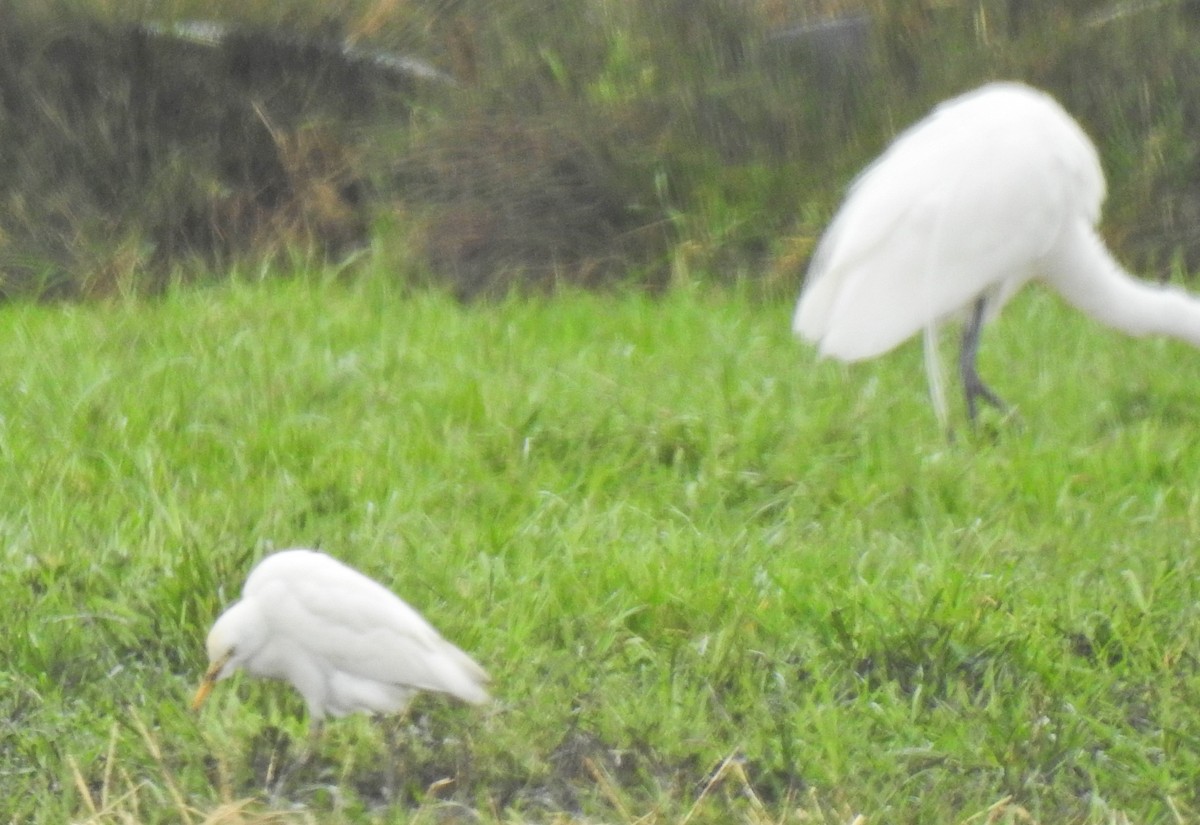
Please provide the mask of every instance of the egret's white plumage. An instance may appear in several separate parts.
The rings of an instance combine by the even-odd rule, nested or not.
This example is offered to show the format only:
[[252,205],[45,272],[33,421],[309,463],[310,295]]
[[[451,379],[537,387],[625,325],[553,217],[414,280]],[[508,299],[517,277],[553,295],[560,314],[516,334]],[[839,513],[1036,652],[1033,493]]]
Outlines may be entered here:
[[383,586],[322,552],[293,548],[266,557],[249,573],[241,599],[220,615],[206,639],[210,666],[192,706],[200,707],[214,683],[242,668],[252,675],[288,681],[303,695],[314,723],[319,724],[326,715],[337,717],[356,712],[387,713],[402,710],[417,691],[441,692],[476,705],[487,701],[487,674],[471,657],[445,639],[415,610]]
[[[903,133],[856,179],[816,250],[794,315],[793,330],[817,345],[821,354],[852,362],[882,355],[922,330],[929,331],[965,312],[968,320],[960,366],[972,416],[975,395],[998,401],[975,375],[974,354],[980,327],[1027,281],[1038,278],[1053,287],[1065,300],[1100,321],[1132,335],[1163,334],[1200,346],[1200,302],[1183,292],[1133,279],[1113,260],[1096,231],[1106,187],[1095,146],[1074,119],[1049,95],[1019,83],[993,83],[948,101]],[[934,353],[927,352],[926,362],[936,411],[944,424],[946,415]]]

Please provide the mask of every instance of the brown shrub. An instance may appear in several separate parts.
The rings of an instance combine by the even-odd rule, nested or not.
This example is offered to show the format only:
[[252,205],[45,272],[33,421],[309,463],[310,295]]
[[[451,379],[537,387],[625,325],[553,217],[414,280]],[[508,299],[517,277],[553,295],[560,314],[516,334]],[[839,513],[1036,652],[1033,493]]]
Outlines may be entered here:
[[463,297],[501,293],[517,288],[545,289],[564,282],[591,287],[625,277],[632,266],[645,260],[662,234],[646,229],[647,217],[633,206],[634,195],[620,163],[609,154],[615,148],[602,127],[589,131],[568,117],[494,113],[477,110],[424,134],[401,163],[400,197],[428,205],[429,217],[424,233],[425,252],[432,267]]
[[78,18],[26,19],[3,7],[0,18],[0,206],[0,294],[74,295],[115,291],[103,275],[117,259],[141,271],[129,286],[142,292],[160,289],[179,263],[193,258],[218,267],[238,258],[268,256],[297,246],[335,257],[367,241],[366,177],[354,149],[356,124],[373,117],[405,118],[410,83],[393,72],[372,72],[370,61],[348,59],[334,40],[285,38],[265,32],[229,32],[214,44],[139,25],[110,24]]

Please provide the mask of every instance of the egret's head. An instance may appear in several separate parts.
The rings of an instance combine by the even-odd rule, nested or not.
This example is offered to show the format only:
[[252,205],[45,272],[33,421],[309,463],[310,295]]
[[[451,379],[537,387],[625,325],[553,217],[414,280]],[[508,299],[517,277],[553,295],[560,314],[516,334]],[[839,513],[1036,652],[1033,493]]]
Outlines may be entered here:
[[209,666],[196,693],[191,708],[196,711],[204,703],[216,682],[226,678],[245,662],[249,656],[261,646],[262,638],[261,621],[255,609],[244,600],[235,604],[219,617],[207,636],[206,644]]

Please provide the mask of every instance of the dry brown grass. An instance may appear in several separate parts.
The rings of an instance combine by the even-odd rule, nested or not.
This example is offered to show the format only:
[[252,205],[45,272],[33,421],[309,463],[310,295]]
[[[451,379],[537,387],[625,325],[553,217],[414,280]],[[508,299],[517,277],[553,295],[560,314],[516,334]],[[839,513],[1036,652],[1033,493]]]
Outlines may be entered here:
[[631,192],[603,137],[567,117],[523,116],[476,111],[423,136],[403,162],[404,194],[430,207],[423,239],[426,260],[464,297],[501,293],[517,288],[546,289],[564,280],[591,287],[619,277],[645,257],[654,235],[644,231],[645,215],[636,213],[629,203]]

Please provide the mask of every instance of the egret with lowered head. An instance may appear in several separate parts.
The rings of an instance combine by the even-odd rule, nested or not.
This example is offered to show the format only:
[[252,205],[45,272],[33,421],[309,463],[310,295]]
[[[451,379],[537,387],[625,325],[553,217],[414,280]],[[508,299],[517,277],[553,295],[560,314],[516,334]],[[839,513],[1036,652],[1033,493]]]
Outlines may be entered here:
[[820,354],[851,362],[882,356],[921,330],[925,332],[925,364],[934,410],[944,429],[949,421],[936,345],[938,326],[955,317],[965,317],[959,364],[969,418],[975,421],[978,398],[1003,409],[1002,401],[979,378],[975,364],[981,328],[1024,283],[1036,279],[1045,282],[1072,305],[1105,324],[1134,336],[1159,334],[1200,346],[1200,300],[1174,287],[1151,284],[1132,277],[1113,259],[1096,230],[1105,193],[1105,182],[1096,149],[1077,122],[1049,95],[1016,82],[992,83],[943,103],[903,133],[857,178],[818,245],[794,314],[793,331],[818,346]]
[[403,710],[417,691],[441,692],[473,704],[486,703],[488,675],[471,657],[445,639],[414,609],[380,584],[324,553],[303,549],[282,550],[263,559],[249,574],[241,598],[219,617],[206,638],[209,667],[192,703],[195,710],[203,704],[214,684],[241,668],[254,676],[289,681],[306,701],[314,729],[319,729],[326,715],[338,717],[357,712],[385,714]]

